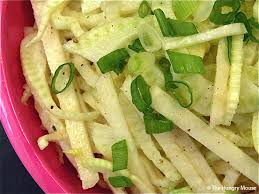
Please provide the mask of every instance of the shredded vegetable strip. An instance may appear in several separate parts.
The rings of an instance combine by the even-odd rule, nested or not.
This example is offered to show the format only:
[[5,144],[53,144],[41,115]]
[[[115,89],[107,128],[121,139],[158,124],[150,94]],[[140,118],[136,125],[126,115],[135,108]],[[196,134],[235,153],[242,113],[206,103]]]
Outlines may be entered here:
[[203,180],[199,175],[196,170],[192,165],[189,160],[183,152],[183,151],[178,145],[174,143],[172,135],[172,133],[168,132],[164,132],[166,133],[157,134],[154,136],[158,142],[165,152],[167,156],[178,170],[183,177],[193,190],[193,191],[202,193],[206,191],[205,184]]
[[[60,39],[58,32],[48,26],[47,28],[47,32],[45,31],[43,39],[43,43],[47,58],[52,73],[53,75],[58,66],[67,62],[65,58],[64,52],[61,44]],[[72,148],[83,148],[83,154],[86,158],[93,157],[93,155],[87,133],[83,122],[78,122],[66,120],[66,128]],[[58,95],[61,107],[66,110],[71,110],[71,109],[75,110],[80,111],[80,108],[76,96],[73,85],[69,85],[71,86],[64,92]],[[88,188],[93,187],[97,183],[99,178],[97,173],[92,172],[80,165],[78,160],[76,158],[76,162],[78,167],[78,171],[83,184],[83,188]],[[42,2],[32,1],[32,4],[34,12],[36,23],[39,24],[41,19],[41,14],[40,16],[42,6]]]
[[85,59],[82,57],[78,55],[74,55],[72,59],[77,70],[85,81],[86,81],[87,84],[94,88],[96,83],[98,79],[98,75],[92,70],[90,66],[90,62]]
[[[36,36],[28,43],[28,45],[41,40],[42,37],[47,27],[50,20],[51,16],[55,10],[63,4],[69,2],[69,0],[68,1],[62,0],[47,0],[41,3],[41,9],[35,9],[35,7],[33,7],[34,11],[34,17],[38,19],[37,23],[38,27],[38,32]],[[40,3],[36,1],[37,0],[31,0],[32,4]]]
[[52,24],[55,29],[60,30],[71,30],[75,37],[77,37],[81,36],[84,32],[84,31],[81,27],[79,21],[75,18],[70,16],[66,16],[62,15],[62,12],[64,8],[64,4],[63,6],[61,6],[52,14],[51,19]]
[[165,50],[172,49],[182,48],[210,41],[230,36],[245,34],[247,32],[245,27],[244,24],[238,23],[234,23],[236,24],[231,24],[222,26],[205,32],[181,38],[177,37],[178,38],[164,38],[164,48]]
[[130,161],[129,166],[129,170],[130,170],[137,175],[150,186],[150,189],[154,189],[148,179],[142,163],[139,158],[139,156],[132,137],[129,131],[128,126],[126,122],[125,117],[120,106],[118,96],[113,83],[109,74],[101,76],[98,80],[96,84],[96,98],[102,108],[100,111],[104,117],[110,125],[116,132],[121,139],[127,139],[128,144],[129,160]]
[[233,36],[232,39],[232,43],[231,62],[230,75],[228,87],[228,91],[227,98],[225,120],[225,124],[230,125],[237,108],[239,100],[240,90],[241,76],[243,61],[243,51],[242,49],[243,45],[243,41],[244,35],[239,35],[241,36]]
[[208,164],[207,162],[197,147],[189,136],[181,130],[178,129],[173,132],[173,141],[177,143],[185,152],[187,156],[197,171],[206,183],[206,186],[214,185],[218,187],[222,187],[221,183],[220,182],[215,174]]
[[[93,154],[91,149],[91,145],[88,136],[87,131],[83,122],[77,122],[66,120],[66,128],[70,141],[72,149],[82,148],[83,154],[86,158],[92,158]],[[59,41],[59,37],[56,31],[52,29],[48,28],[43,37],[43,43],[46,54],[51,71],[53,74],[57,66],[60,62],[61,64],[66,62],[66,61],[62,47]],[[76,110],[80,111],[79,102],[74,89],[72,83],[65,91],[57,96],[59,100],[61,108],[65,110]],[[97,174],[88,169],[85,168],[78,164],[79,175],[83,182],[83,188],[90,188],[97,183],[99,178]]]
[[253,181],[258,184],[258,173],[259,164],[240,149],[224,137],[214,130],[210,128],[207,124],[188,110],[181,107],[177,104],[177,101],[172,98],[158,87],[154,86],[150,88],[153,101],[152,106],[155,110],[162,114],[169,119],[170,119],[179,127],[195,139],[201,143],[216,154],[223,159],[228,162],[237,170],[246,176]]
[[90,113],[84,113],[60,110],[52,98],[48,84],[45,76],[45,72],[39,69],[36,64],[44,66],[46,63],[46,59],[44,55],[42,55],[43,49],[41,43],[34,43],[27,47],[28,42],[31,40],[32,36],[28,36],[21,44],[21,56],[23,71],[26,79],[32,90],[33,95],[38,99],[42,106],[43,106],[51,113],[59,118],[63,119],[78,120],[92,120],[98,117],[98,113],[94,112]]
[[[161,173],[148,158],[143,155],[141,155],[141,158],[143,161],[145,168],[147,171],[151,179],[153,185],[155,185],[159,187],[160,188],[166,188],[170,186],[174,183],[169,182],[171,181]],[[175,184],[177,184],[176,182]]]
[[67,135],[65,131],[57,131],[59,132],[55,132],[48,134],[45,135],[40,137],[37,142],[38,142],[38,145],[41,150],[45,149],[48,145],[50,141],[54,142],[56,141],[65,140],[66,137],[67,139]]
[[152,140],[150,135],[146,134],[145,129],[144,131],[145,127],[144,123],[139,116],[135,108],[128,100],[125,95],[121,93],[119,97],[124,114],[127,121],[132,134],[136,141],[136,143],[140,145],[140,147],[144,153],[155,165],[158,169],[160,169],[163,174],[169,179],[174,182],[178,181],[181,179],[181,175],[179,174],[175,168],[167,159],[162,156],[155,146]]
[[210,118],[210,125],[213,127],[217,125],[222,123],[223,121],[226,110],[227,92],[227,87],[229,75],[229,71],[230,67],[227,51],[227,40],[222,38],[219,42],[217,53],[216,64],[217,62],[215,82],[214,87],[214,91],[212,100],[212,104]]
[[[82,163],[85,167],[92,168],[99,172],[104,173],[111,173],[112,171],[112,162],[106,160],[94,158],[88,158],[90,159],[84,158],[80,158],[80,159]],[[149,186],[141,179],[136,175],[132,174],[131,172],[127,170],[125,170],[116,172],[119,176],[120,175],[130,178],[135,185],[144,193],[152,193],[155,191],[151,190],[150,190]]]

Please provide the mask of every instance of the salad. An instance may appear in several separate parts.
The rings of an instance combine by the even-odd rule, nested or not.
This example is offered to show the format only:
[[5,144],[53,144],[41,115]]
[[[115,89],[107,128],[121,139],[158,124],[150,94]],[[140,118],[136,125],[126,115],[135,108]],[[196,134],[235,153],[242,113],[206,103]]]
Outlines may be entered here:
[[84,190],[98,185],[109,189],[114,193],[238,193],[257,192],[259,181],[259,165],[258,161],[259,139],[258,115],[259,110],[258,55],[259,31],[259,0],[209,0],[205,1],[191,0],[129,0],[125,1],[85,0],[78,1],[66,0],[31,0],[35,19],[35,26],[24,28],[25,36],[21,44],[20,55],[26,83],[22,102],[26,103],[29,97],[33,96],[36,109],[42,122],[48,133],[37,140],[40,150],[45,149],[50,142],[56,142],[77,170]]

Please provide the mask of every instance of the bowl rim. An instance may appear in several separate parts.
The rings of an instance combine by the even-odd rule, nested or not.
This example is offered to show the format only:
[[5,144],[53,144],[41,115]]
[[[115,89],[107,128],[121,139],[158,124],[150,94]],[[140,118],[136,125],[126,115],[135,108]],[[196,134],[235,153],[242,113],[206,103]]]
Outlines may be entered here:
[[[0,98],[0,119],[2,123],[5,132],[11,144],[19,158],[27,170],[35,181],[41,188],[45,193],[67,193],[66,189],[54,178],[41,161],[33,150],[22,131],[22,126],[20,120],[15,111],[12,101],[10,97],[10,92],[7,86],[7,82],[6,75],[4,70],[4,66],[7,62],[3,40],[3,36],[0,36]],[[3,34],[4,28],[7,24],[4,16],[6,15],[7,5],[8,1],[0,1],[0,34]]]

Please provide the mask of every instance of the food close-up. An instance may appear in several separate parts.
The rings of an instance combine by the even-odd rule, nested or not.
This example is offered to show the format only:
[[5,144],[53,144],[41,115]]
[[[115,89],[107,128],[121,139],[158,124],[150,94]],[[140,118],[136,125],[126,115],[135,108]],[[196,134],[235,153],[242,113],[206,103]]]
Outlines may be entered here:
[[98,188],[106,192],[127,194],[150,193],[220,193],[225,194],[258,193],[259,177],[259,83],[258,79],[259,15],[259,0],[249,0],[129,0],[125,1],[87,0],[30,0],[34,18],[32,25],[25,25],[23,30],[24,34],[19,46],[19,50],[21,74],[25,79],[20,100],[22,106],[32,105],[35,117],[40,118],[41,135],[33,139],[39,152],[43,152],[54,144],[60,162],[66,160],[71,163],[79,181],[79,187],[86,193],[91,189]]

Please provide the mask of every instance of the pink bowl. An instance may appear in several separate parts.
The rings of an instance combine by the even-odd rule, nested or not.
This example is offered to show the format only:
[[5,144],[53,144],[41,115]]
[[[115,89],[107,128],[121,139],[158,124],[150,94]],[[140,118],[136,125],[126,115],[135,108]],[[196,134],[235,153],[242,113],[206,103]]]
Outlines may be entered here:
[[11,1],[0,1],[0,19],[1,23],[0,28],[1,35],[0,40],[0,89],[1,93],[0,104],[0,118],[11,143],[20,159],[33,178],[46,193],[100,193],[105,191],[98,188],[87,190],[82,190],[80,181],[75,170],[66,159],[64,164],[59,163],[58,155],[56,151],[56,145],[52,144],[46,149],[44,151],[40,151],[37,145],[37,139],[46,132],[42,129],[40,120],[37,113],[34,108],[32,99],[28,102],[28,106],[23,105],[20,100],[23,92],[23,86],[25,82],[20,64],[19,50],[19,46],[23,36],[23,31],[24,27],[33,25],[33,18],[31,6],[29,1]]

